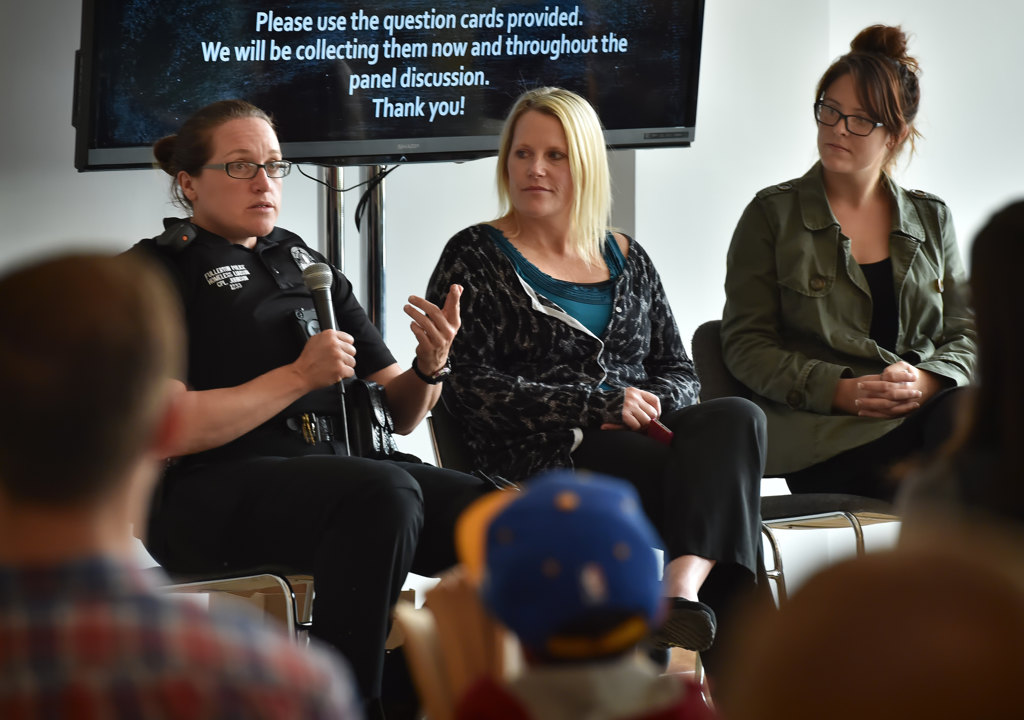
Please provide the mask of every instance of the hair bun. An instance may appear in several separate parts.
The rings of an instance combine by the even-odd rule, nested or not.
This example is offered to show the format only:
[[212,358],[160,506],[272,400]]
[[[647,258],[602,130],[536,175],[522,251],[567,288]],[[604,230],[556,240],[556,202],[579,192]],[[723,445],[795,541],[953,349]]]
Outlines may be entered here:
[[177,139],[177,135],[169,135],[158,140],[153,146],[153,153],[158,167],[168,174],[172,176],[176,175],[176,170],[173,166],[174,153]]
[[908,55],[907,48],[907,36],[899,26],[888,26],[879,24],[870,26],[859,32],[850,45],[852,53],[871,53],[885,56],[907,67],[916,73],[919,67],[916,59]]

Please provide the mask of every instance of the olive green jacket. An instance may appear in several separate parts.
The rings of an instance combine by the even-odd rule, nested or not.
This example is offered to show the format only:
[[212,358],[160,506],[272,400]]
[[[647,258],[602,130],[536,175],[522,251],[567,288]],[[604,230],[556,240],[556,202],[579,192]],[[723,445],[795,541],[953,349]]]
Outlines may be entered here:
[[976,341],[964,270],[948,207],[942,200],[921,191],[907,191],[884,177],[897,205],[889,241],[899,316],[896,354],[878,346],[869,336],[873,305],[868,284],[826,199],[819,162],[804,177],[759,191],[742,215],[729,248],[722,330],[724,360],[734,376],[752,390],[768,419],[768,455],[766,475],[781,475],[804,468],[878,438],[902,421],[833,414],[832,402],[839,378],[875,374],[900,359],[945,378],[950,386],[969,383],[976,360]]

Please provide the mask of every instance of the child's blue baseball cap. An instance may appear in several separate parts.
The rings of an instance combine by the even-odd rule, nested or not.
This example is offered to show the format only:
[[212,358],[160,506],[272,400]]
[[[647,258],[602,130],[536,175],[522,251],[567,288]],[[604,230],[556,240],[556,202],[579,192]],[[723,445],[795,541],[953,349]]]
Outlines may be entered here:
[[659,561],[653,548],[664,547],[643,512],[637,493],[628,483],[598,474],[561,470],[548,472],[527,483],[522,493],[493,493],[470,506],[459,521],[457,544],[462,562],[479,583],[481,598],[489,610],[519,638],[524,647],[544,656],[561,659],[581,659],[613,655],[630,648],[660,623],[663,605]]

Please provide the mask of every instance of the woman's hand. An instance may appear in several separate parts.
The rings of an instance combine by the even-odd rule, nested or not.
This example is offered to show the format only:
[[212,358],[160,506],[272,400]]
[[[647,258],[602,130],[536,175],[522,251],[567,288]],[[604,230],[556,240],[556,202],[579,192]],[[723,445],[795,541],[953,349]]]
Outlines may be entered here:
[[419,296],[410,296],[408,304],[404,306],[404,310],[412,319],[411,328],[418,341],[416,352],[418,370],[427,375],[434,375],[442,369],[447,361],[451,345],[461,325],[459,302],[463,290],[462,286],[453,284],[450,288],[445,300],[444,307],[440,308]]
[[904,361],[900,361],[887,367],[881,374],[841,379],[838,384],[833,404],[836,409],[863,417],[892,418],[902,417],[914,411],[943,387],[942,383],[934,374],[919,369]]
[[623,424],[607,423],[601,425],[601,429],[620,429],[641,430],[647,427],[653,419],[657,418],[661,415],[660,399],[652,393],[632,387],[626,387],[624,393],[624,398],[622,414]]
[[309,391],[331,385],[354,375],[356,349],[354,345],[354,339],[349,333],[333,330],[325,330],[312,336],[307,340],[299,357],[293,364],[293,369],[308,385]]

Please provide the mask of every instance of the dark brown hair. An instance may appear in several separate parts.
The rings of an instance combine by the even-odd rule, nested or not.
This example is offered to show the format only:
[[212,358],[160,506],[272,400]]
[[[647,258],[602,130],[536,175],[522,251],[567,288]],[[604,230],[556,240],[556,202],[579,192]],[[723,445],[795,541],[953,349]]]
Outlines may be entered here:
[[161,138],[152,146],[157,165],[172,177],[171,195],[175,203],[191,211],[191,203],[184,195],[177,180],[178,173],[184,171],[192,175],[198,175],[211,156],[211,137],[214,130],[224,123],[234,119],[251,118],[262,119],[275,129],[273,121],[265,111],[246,101],[234,99],[216,102],[203,107],[187,119],[176,134]]
[[863,30],[852,40],[850,52],[837,59],[824,73],[817,86],[815,100],[820,101],[832,83],[844,75],[851,75],[860,101],[873,119],[884,124],[885,129],[898,139],[891,151],[885,165],[887,172],[900,152],[904,143],[909,141],[912,154],[916,140],[921,135],[914,126],[920,102],[919,67],[917,60],[907,54],[907,37],[900,27],[873,25]]
[[994,214],[975,238],[971,252],[971,276],[970,283],[978,342],[977,385],[972,395],[967,428],[961,438],[964,451],[991,448],[998,459],[998,482],[1011,497],[991,498],[1000,502],[1012,501],[1017,503],[1016,511],[1024,510],[1024,487],[1020,483],[1024,469],[1024,377],[1019,369],[1024,351],[1024,296],[1012,290],[1018,280],[1019,267],[1024,266],[1024,201],[1017,201]]
[[150,443],[166,404],[168,378],[182,376],[185,342],[179,301],[167,277],[146,258],[132,254],[119,256],[69,255],[27,266],[0,279],[0,395],[3,405],[0,417],[0,488],[12,502],[71,507],[102,500],[119,485]]

